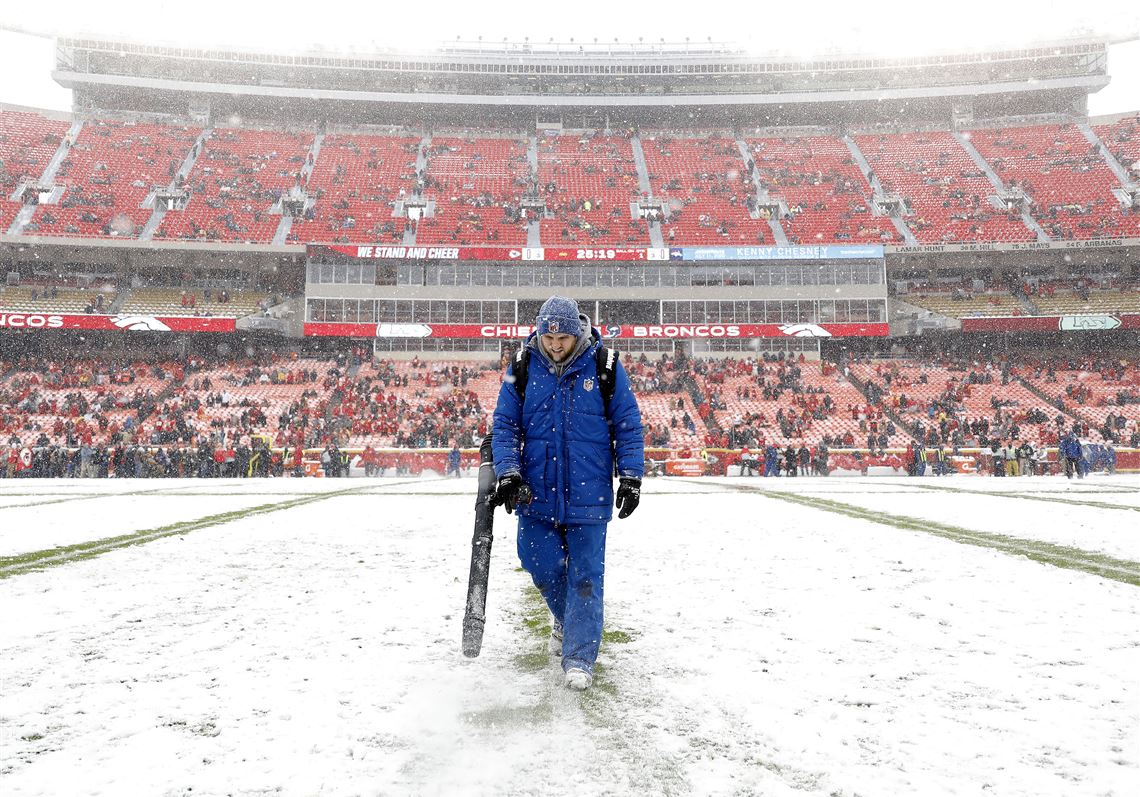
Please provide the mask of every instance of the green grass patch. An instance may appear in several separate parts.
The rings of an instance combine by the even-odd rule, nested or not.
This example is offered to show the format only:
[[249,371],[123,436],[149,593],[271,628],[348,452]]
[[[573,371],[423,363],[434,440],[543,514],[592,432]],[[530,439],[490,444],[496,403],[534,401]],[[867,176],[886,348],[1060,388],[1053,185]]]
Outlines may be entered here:
[[513,661],[516,667],[524,672],[533,673],[539,672],[546,669],[552,664],[553,657],[544,650],[517,654],[513,657]]
[[1043,495],[981,490],[976,490],[932,484],[915,483],[911,486],[917,489],[939,492],[975,495],[1074,505],[1085,506],[1104,509],[1140,512],[1140,506],[1133,506],[1122,504],[1116,504],[1100,501],[1075,498],[1063,498],[1050,495]]
[[45,569],[62,564],[89,559],[111,551],[144,544],[167,537],[180,535],[205,528],[209,528],[258,515],[272,513],[319,501],[342,496],[356,491],[351,489],[303,496],[287,501],[265,504],[202,517],[126,534],[10,556],[0,557],[0,579]]
[[[144,490],[137,490],[119,493],[111,492],[59,493],[46,493],[50,495],[62,495],[62,497],[24,503],[0,505],[0,510],[28,508],[63,503],[92,500],[103,498],[143,496],[169,492],[180,488],[174,487],[163,487]],[[6,498],[10,496],[43,496],[45,493],[0,493],[0,498]]]
[[554,721],[554,705],[548,701],[528,706],[493,706],[479,710],[467,712],[461,715],[462,722],[469,725],[493,730],[526,728],[540,726],[547,726]]
[[985,532],[913,517],[872,510],[844,503],[812,496],[733,485],[725,485],[726,489],[755,493],[769,498],[901,529],[929,534],[961,543],[994,549],[1015,556],[1022,556],[1040,563],[1082,572],[1140,587],[1140,563],[1037,540],[1033,540]]

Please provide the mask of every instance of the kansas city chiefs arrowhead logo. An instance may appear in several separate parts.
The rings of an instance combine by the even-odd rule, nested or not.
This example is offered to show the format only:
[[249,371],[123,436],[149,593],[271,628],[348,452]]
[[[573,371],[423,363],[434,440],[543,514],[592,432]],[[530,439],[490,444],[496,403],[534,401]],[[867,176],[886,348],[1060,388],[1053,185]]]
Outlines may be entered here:
[[132,331],[171,331],[171,328],[156,317],[152,316],[129,314],[120,314],[112,317],[111,320],[117,327]]

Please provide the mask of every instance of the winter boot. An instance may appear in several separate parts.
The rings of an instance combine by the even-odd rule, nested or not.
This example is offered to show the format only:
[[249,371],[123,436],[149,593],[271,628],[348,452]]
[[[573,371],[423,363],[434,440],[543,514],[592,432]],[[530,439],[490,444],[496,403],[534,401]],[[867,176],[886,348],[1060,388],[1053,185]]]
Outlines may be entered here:
[[583,691],[589,688],[592,683],[593,678],[592,674],[581,668],[574,667],[569,669],[565,673],[565,684],[570,689],[578,691]]

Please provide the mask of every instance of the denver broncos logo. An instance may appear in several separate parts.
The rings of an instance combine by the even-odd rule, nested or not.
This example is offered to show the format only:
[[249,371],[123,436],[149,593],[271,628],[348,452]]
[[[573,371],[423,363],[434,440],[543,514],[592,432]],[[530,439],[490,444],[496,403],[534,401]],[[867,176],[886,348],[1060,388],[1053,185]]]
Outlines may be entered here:
[[153,316],[129,314],[119,314],[111,318],[112,323],[119,328],[134,331],[171,331],[170,327]]
[[809,323],[794,323],[792,324],[781,324],[779,328],[782,333],[789,336],[800,337],[832,337],[831,333],[827,331],[818,325]]

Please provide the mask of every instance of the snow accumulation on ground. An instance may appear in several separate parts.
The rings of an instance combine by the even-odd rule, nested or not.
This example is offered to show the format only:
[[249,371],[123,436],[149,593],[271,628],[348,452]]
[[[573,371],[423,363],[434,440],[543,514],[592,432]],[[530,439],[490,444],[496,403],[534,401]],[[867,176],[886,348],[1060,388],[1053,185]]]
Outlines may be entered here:
[[846,795],[1133,795],[1140,773],[1140,478],[1118,474],[1071,482],[1058,478],[649,479],[636,515],[610,525],[606,589],[606,633],[594,688],[581,694],[566,690],[546,649],[546,610],[516,561],[514,519],[498,511],[483,652],[464,659],[459,646],[470,552],[475,479],[0,481],[0,792],[4,795]]

